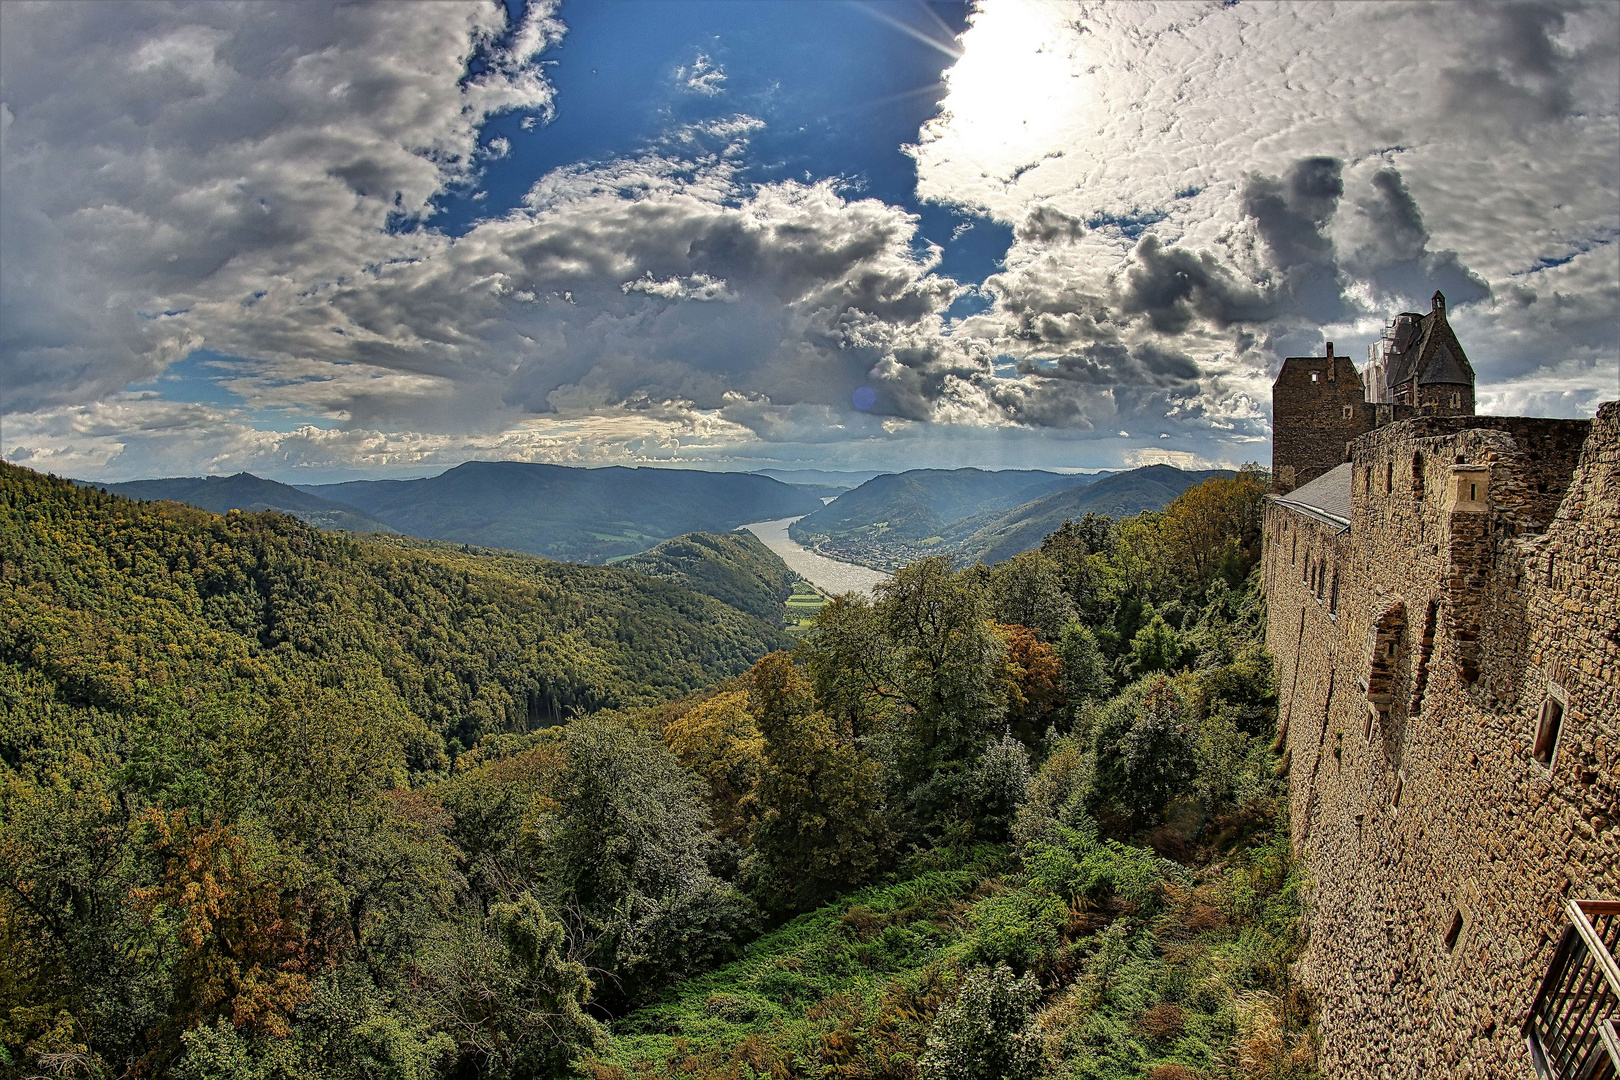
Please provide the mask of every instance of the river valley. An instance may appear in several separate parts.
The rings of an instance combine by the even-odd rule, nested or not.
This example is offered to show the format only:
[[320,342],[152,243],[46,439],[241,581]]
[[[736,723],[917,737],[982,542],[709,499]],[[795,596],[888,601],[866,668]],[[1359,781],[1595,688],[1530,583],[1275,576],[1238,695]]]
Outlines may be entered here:
[[752,532],[787,564],[789,568],[829,596],[852,591],[869,595],[877,584],[887,580],[889,575],[881,571],[828,558],[806,549],[788,536],[789,527],[798,517],[780,519],[749,524],[739,527]]

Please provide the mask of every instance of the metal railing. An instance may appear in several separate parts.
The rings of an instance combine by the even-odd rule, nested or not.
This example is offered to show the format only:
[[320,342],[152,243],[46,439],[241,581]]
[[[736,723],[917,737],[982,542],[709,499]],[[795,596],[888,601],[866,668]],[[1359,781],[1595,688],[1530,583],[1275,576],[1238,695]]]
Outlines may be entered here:
[[1620,969],[1615,958],[1620,942],[1620,901],[1571,900],[1566,905],[1568,921],[1523,1029],[1539,1080],[1616,1080],[1620,1075]]

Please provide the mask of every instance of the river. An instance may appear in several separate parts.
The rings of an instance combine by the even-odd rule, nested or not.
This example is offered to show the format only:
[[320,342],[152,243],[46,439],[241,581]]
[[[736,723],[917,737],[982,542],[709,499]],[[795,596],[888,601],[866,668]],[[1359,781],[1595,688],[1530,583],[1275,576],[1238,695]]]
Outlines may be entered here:
[[790,517],[739,526],[752,532],[794,571],[824,593],[832,596],[852,591],[869,596],[876,585],[888,579],[889,574],[866,567],[833,560],[806,549],[789,537],[788,528],[800,517]]

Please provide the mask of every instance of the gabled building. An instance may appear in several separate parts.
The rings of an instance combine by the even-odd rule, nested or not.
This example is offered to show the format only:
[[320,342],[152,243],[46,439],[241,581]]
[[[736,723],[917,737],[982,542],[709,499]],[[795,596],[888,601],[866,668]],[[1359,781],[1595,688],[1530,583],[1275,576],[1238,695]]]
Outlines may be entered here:
[[1382,353],[1375,363],[1379,386],[1368,385],[1368,402],[1413,406],[1426,415],[1473,415],[1475,375],[1463,349],[1447,320],[1444,294],[1434,292],[1429,314],[1402,313],[1391,323],[1378,346]]

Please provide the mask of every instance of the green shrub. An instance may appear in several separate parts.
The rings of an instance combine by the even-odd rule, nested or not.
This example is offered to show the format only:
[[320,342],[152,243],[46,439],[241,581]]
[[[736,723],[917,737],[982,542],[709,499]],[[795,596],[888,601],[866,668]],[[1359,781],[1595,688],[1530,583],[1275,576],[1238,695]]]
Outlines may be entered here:
[[968,972],[955,999],[940,1009],[928,1036],[927,1051],[918,1063],[919,1080],[1031,1080],[1039,1074],[1043,1065],[1042,1044],[1030,1021],[1041,991],[1032,975],[1016,978],[1005,964],[993,968],[979,968]]

